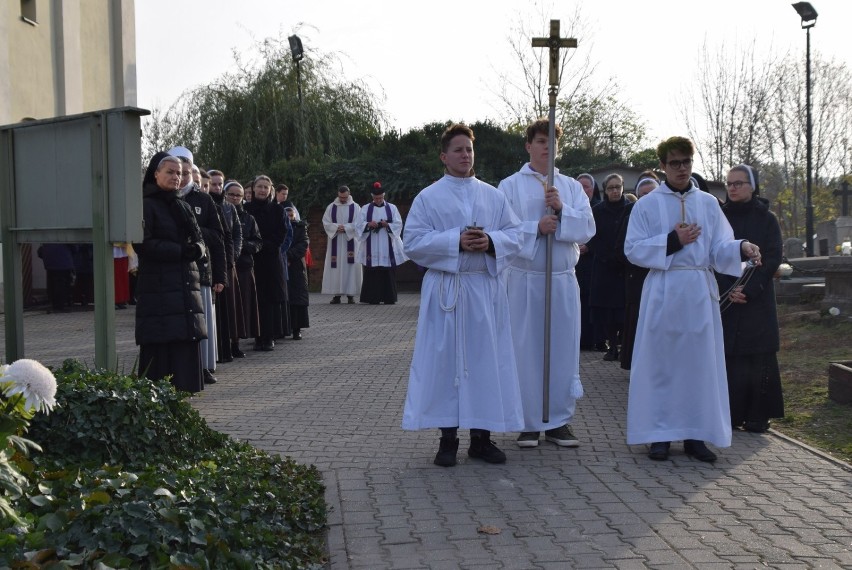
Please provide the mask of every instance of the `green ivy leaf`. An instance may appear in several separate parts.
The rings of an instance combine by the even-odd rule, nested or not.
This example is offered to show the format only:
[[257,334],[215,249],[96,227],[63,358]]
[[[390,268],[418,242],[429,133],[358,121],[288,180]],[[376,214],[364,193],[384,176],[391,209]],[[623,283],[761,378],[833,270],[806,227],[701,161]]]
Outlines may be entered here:
[[173,493],[167,489],[161,487],[157,489],[152,493],[156,496],[164,496],[174,500],[175,497]]
[[46,495],[36,495],[31,497],[30,498],[30,502],[35,505],[41,507],[45,507],[51,503],[51,498]]
[[110,495],[104,491],[94,491],[86,497],[86,502],[91,505],[94,504],[106,504],[110,503],[112,499]]

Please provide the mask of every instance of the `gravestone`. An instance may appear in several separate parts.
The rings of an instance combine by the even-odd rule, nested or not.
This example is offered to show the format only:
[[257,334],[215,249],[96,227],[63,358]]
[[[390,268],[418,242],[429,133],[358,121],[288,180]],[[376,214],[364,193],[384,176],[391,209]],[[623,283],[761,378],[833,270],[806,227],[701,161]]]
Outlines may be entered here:
[[785,240],[783,246],[784,256],[788,259],[796,259],[804,256],[804,242],[801,238],[791,237]]
[[835,308],[840,309],[840,315],[845,318],[852,316],[852,256],[834,255],[828,258],[829,262],[824,271],[825,279],[825,293],[821,305],[822,310],[828,310]]
[[841,216],[836,219],[818,224],[816,232],[819,246],[819,255],[835,255],[838,251],[839,247],[843,242],[852,239],[852,216]]
[[852,241],[852,216],[842,216],[837,219],[835,223],[837,239],[837,244],[841,245],[845,242]]
[[829,368],[829,374],[828,393],[829,399],[837,403],[842,404],[852,405],[852,361],[840,361],[830,363]]

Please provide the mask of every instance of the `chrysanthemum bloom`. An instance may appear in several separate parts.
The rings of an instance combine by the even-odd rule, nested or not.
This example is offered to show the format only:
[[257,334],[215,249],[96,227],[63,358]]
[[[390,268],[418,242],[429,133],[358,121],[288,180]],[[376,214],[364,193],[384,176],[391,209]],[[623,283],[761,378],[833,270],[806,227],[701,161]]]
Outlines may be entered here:
[[55,397],[57,387],[55,378],[50,370],[37,361],[29,359],[21,359],[5,367],[2,373],[2,381],[9,383],[5,391],[6,396],[10,397],[16,394],[22,394],[25,400],[26,409],[34,408],[38,411],[50,412],[56,404]]

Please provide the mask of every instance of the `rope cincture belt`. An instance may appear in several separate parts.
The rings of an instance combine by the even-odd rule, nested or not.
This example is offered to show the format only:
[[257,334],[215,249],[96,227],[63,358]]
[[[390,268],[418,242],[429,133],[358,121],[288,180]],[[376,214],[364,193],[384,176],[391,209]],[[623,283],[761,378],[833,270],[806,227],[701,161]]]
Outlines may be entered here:
[[[700,271],[704,272],[705,279],[707,283],[710,296],[714,301],[718,302],[720,298],[714,295],[714,291],[715,279],[709,267],[689,266],[680,266],[676,267],[671,267],[666,271],[684,271],[688,270],[695,271]],[[650,272],[662,272],[667,270],[653,269]]]
[[[479,271],[450,273],[441,271],[439,290],[439,300],[441,309],[447,313],[455,312],[457,306],[459,301],[459,293],[461,285],[461,276],[479,274],[485,273],[485,271]],[[466,355],[463,339],[464,326],[463,319],[464,311],[458,311],[456,321],[456,349],[457,353],[456,375],[454,381],[456,387],[460,386],[460,378],[458,373],[459,365],[460,364],[466,379],[468,375],[468,371]],[[451,285],[453,288],[451,299],[448,299],[449,303],[445,303],[444,299],[450,294],[445,292],[445,276],[449,276],[451,280]]]

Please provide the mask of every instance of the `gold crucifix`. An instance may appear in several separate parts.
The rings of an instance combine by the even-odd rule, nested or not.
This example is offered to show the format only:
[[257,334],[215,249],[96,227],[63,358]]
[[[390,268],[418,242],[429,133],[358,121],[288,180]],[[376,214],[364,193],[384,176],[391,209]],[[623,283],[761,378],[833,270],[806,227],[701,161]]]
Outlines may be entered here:
[[550,20],[550,36],[541,38],[532,38],[532,47],[545,47],[549,48],[549,77],[550,93],[552,98],[551,105],[555,105],[555,98],[559,83],[559,68],[560,48],[577,48],[577,40],[573,38],[560,38],[560,20]]

